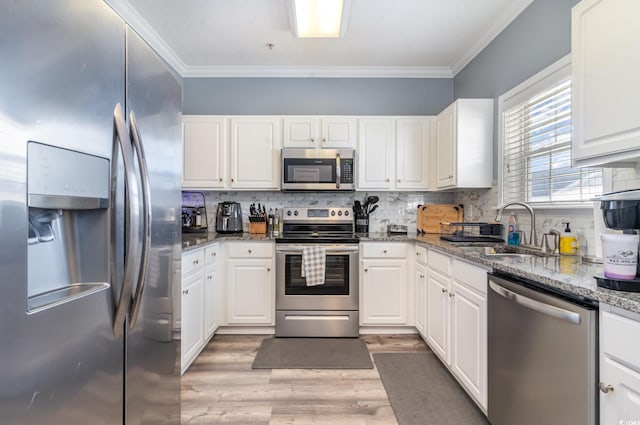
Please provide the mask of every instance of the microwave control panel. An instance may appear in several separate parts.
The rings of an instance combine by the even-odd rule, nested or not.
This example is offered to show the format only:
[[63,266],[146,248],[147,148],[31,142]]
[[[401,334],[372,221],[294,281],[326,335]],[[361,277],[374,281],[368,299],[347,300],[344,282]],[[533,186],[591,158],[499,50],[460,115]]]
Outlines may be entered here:
[[353,159],[342,159],[340,164],[341,166],[341,183],[354,183],[353,168]]

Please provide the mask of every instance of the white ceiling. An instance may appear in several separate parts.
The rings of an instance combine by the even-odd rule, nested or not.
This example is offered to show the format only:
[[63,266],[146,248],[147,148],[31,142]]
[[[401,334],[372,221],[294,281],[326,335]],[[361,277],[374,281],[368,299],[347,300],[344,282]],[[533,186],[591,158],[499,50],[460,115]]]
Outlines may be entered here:
[[[105,0],[183,76],[250,76],[451,77],[459,71],[520,13],[534,0],[353,0],[346,35],[340,39],[296,39],[290,29],[286,0]],[[266,46],[273,43],[272,50]]]

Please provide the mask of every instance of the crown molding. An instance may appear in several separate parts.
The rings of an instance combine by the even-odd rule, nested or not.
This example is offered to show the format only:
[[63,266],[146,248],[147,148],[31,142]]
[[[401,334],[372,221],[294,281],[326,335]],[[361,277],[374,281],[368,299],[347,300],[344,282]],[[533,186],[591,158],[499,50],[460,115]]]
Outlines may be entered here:
[[187,66],[171,48],[165,42],[158,34],[127,0],[102,0],[109,6],[142,38],[150,45],[153,50],[159,55],[182,76],[184,76]]
[[215,78],[454,78],[451,69],[447,67],[403,67],[369,66],[307,67],[295,67],[291,66],[281,67],[235,66],[187,66],[182,76],[186,78],[202,78],[206,77]]
[[452,65],[451,69],[453,76],[457,75],[468,64],[485,48],[517,17],[534,1],[532,0],[519,0],[517,1],[512,1],[501,16],[494,23],[484,35],[478,39],[476,43],[457,61]]

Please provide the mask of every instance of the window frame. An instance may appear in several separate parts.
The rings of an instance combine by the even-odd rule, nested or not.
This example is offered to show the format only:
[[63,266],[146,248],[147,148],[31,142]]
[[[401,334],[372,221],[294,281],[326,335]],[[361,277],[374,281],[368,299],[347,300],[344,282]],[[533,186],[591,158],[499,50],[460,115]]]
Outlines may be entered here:
[[[539,94],[543,91],[552,87],[571,77],[571,55],[568,54],[528,79],[509,90],[498,97],[498,174],[498,207],[504,204],[504,156],[505,146],[504,111],[526,101]],[[544,202],[531,203],[532,207],[538,209],[553,209],[557,210],[578,209],[588,209],[593,208],[593,203],[588,200],[564,203]],[[606,177],[603,171],[603,190],[606,185]]]

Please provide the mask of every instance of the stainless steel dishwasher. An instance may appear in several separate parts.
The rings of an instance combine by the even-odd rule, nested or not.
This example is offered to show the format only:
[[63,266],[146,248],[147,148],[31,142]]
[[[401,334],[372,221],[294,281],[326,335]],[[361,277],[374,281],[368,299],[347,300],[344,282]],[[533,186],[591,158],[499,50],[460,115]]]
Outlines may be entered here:
[[542,424],[565,425],[596,425],[597,420],[597,306],[587,300],[569,298],[566,294],[544,292],[543,287],[536,287],[535,283],[500,274],[489,274],[488,309],[488,416],[492,425],[537,425]]

